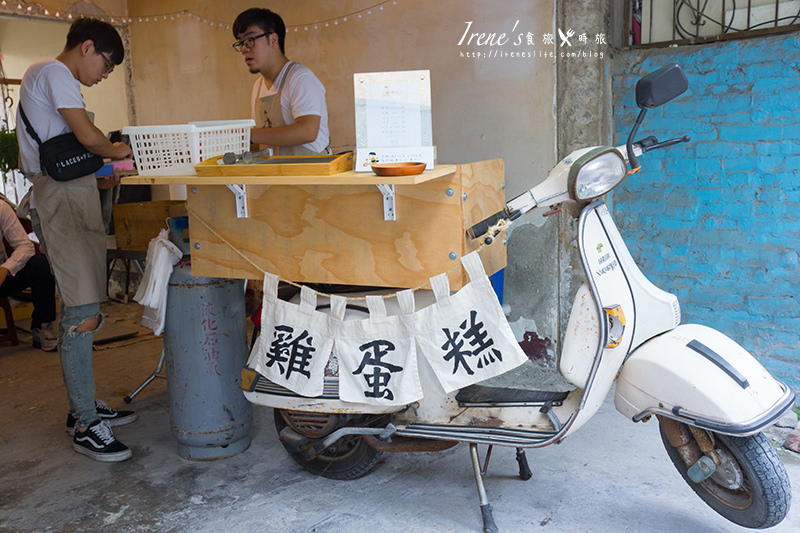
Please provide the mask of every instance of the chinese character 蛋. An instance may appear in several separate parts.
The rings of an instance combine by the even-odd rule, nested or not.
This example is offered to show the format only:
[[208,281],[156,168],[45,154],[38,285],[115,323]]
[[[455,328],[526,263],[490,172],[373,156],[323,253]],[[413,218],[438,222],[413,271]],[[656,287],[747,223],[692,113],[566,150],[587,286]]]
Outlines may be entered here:
[[[391,378],[391,373],[403,371],[403,367],[389,363],[383,360],[388,354],[396,349],[392,342],[384,340],[375,340],[359,346],[359,350],[363,353],[363,357],[359,366],[353,373],[353,375],[362,374],[370,390],[364,391],[365,397],[376,398],[384,398],[388,400],[393,400],[394,396],[388,385]],[[364,372],[366,367],[371,367],[371,372]]]

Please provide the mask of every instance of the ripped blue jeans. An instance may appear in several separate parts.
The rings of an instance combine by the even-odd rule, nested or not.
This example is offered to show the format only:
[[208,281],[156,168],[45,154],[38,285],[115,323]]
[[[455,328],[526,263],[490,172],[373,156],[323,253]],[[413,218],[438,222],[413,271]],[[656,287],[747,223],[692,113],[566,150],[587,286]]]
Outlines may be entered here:
[[[100,303],[93,303],[72,307],[61,306],[58,337],[58,351],[60,356],[63,378],[67,392],[71,412],[73,412],[77,422],[76,427],[86,427],[99,419],[95,404],[95,384],[93,375],[92,356],[92,348],[95,331],[102,325],[103,317],[100,311]],[[85,319],[97,317],[99,322],[95,330],[82,332],[76,330]]]

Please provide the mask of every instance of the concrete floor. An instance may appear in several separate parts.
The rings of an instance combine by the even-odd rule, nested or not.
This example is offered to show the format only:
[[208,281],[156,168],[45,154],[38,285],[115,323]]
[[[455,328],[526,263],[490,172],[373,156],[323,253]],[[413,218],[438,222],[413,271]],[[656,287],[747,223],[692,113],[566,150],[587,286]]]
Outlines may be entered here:
[[[129,404],[141,417],[136,423],[115,430],[117,437],[133,449],[134,459],[118,464],[100,464],[73,452],[64,428],[67,408],[57,355],[29,348],[30,337],[23,334],[21,346],[0,345],[0,411],[8,417],[0,429],[0,532],[185,532],[253,531],[282,532],[348,532],[367,529],[385,532],[480,532],[483,528],[466,444],[439,453],[387,454],[374,472],[356,481],[334,481],[309,475],[290,459],[277,440],[270,409],[255,407],[251,447],[242,454],[218,461],[194,462],[180,458],[170,428],[166,382],[158,379]],[[513,450],[495,449],[485,482],[498,527],[504,532],[725,532],[746,531],[722,519],[695,496],[671,465],[662,446],[656,423],[634,425],[618,414],[609,400],[593,420],[561,445],[526,452],[535,475],[528,482],[519,481]],[[98,396],[117,408],[125,407],[122,400],[157,364],[163,340],[148,336],[129,346],[94,352]],[[800,457],[780,449],[794,487],[800,487]],[[800,531],[800,502],[796,502],[785,521],[770,531]],[[137,313],[137,304],[110,304],[103,310],[110,316]],[[770,430],[776,442],[787,430]]]

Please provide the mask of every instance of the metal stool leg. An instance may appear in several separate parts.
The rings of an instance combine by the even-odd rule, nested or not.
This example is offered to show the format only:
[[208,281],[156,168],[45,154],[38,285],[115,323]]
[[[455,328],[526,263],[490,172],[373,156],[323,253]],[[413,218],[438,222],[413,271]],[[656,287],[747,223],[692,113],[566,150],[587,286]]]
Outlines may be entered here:
[[130,403],[135,396],[139,393],[156,378],[166,379],[166,376],[159,373],[162,371],[165,361],[165,352],[163,348],[161,354],[159,361],[155,370],[147,377],[143,383],[130,394],[124,398],[124,403]]

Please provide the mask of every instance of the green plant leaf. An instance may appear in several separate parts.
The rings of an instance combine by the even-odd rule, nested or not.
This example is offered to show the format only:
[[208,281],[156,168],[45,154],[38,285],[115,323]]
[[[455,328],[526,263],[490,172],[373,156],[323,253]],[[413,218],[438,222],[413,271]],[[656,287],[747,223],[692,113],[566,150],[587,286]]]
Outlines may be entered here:
[[8,130],[4,128],[0,128],[0,172],[5,173],[18,166],[19,150],[16,133],[16,130]]

